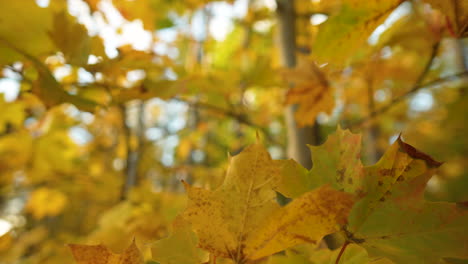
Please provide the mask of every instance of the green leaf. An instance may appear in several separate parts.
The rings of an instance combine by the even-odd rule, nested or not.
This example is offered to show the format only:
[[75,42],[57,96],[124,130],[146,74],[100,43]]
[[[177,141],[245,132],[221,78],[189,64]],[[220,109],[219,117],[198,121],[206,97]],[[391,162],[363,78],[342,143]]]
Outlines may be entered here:
[[189,223],[185,221],[181,218],[177,218],[174,223],[174,232],[168,237],[158,241],[152,246],[152,257],[161,264],[199,264],[207,261],[207,253],[197,247],[198,239],[196,235],[192,230]]

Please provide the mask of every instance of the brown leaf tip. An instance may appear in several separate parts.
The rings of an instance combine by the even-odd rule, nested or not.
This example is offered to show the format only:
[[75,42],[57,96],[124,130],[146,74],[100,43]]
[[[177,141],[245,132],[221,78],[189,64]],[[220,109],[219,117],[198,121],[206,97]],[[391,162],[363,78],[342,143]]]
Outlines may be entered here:
[[436,168],[442,165],[443,163],[444,162],[439,162],[435,160],[427,154],[424,153],[418,150],[412,146],[402,141],[401,137],[401,133],[397,140],[401,149],[410,156],[416,159],[420,159],[425,161],[428,166]]

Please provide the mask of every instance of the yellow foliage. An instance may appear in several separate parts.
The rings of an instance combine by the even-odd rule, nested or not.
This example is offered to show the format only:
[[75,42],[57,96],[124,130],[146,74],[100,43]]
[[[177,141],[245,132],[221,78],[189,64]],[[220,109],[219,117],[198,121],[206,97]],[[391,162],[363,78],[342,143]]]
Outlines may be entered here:
[[326,78],[324,73],[319,69],[315,63],[305,59],[302,59],[294,70],[286,72],[286,77],[295,87],[289,90],[286,96],[286,104],[297,104],[299,105],[295,115],[296,122],[301,126],[310,125],[314,124],[317,116],[320,112],[331,113],[334,107],[333,89]]
[[353,199],[351,195],[336,191],[326,186],[307,193],[282,208],[276,203],[276,194],[273,189],[278,187],[281,176],[282,161],[273,161],[262,145],[256,144],[246,148],[238,155],[231,158],[229,168],[224,182],[218,189],[211,191],[193,187],[185,183],[185,187],[188,193],[189,203],[182,216],[190,223],[200,239],[199,246],[209,251],[215,256],[229,258],[240,264],[248,260],[255,260],[272,254],[294,245],[305,242],[316,243],[325,235],[339,230],[339,223],[343,225],[353,204]]
[[143,264],[143,259],[140,252],[135,243],[134,240],[131,245],[121,254],[116,254],[109,250],[106,246],[102,245],[97,245],[93,246],[72,244],[68,245],[75,259],[77,264],[118,264]]
[[33,191],[30,197],[26,206],[26,210],[30,213],[37,219],[41,219],[48,216],[55,216],[61,213],[65,208],[67,204],[68,200],[65,194],[60,191],[56,189],[52,189],[44,187],[42,187]]
[[31,152],[33,145],[33,140],[29,133],[25,131],[21,131],[19,132],[10,134],[0,137],[0,155],[2,158],[0,161],[0,167],[2,170],[15,169],[20,168],[26,164],[30,160],[31,156]]
[[7,232],[7,233],[0,236],[0,253],[4,252],[10,249],[11,246],[13,241],[13,238],[10,232]]

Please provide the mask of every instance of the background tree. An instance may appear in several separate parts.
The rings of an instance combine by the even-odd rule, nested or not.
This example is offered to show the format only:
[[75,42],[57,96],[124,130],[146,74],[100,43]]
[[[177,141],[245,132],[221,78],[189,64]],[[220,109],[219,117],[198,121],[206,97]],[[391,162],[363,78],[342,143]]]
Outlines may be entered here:
[[[193,0],[188,1],[142,0],[36,0],[12,1],[0,0],[2,8],[0,23],[0,209],[0,263],[72,263],[72,255],[64,243],[104,244],[114,252],[123,252],[134,238],[146,262],[154,263],[149,244],[162,238],[177,239],[191,232],[185,221],[175,217],[185,210],[187,199],[181,180],[213,191],[223,183],[229,159],[226,154],[236,155],[259,138],[274,159],[293,158],[313,173],[312,161],[323,157],[310,151],[306,144],[320,145],[339,127],[363,134],[363,161],[365,165],[376,163],[401,132],[406,141],[444,163],[427,183],[425,198],[431,201],[459,202],[468,200],[466,117],[468,6],[463,0],[368,1],[342,0],[315,1],[251,0],[223,1]],[[260,259],[266,263],[327,263],[335,261],[340,251],[316,250],[311,246],[300,246],[286,253]],[[361,264],[373,261],[362,248],[351,244],[346,250],[348,256],[358,255]],[[224,263],[221,259],[201,251],[193,259]],[[331,249],[347,244],[336,237],[326,241]],[[230,258],[240,264],[243,260],[238,256]],[[289,201],[279,197],[283,205]]]

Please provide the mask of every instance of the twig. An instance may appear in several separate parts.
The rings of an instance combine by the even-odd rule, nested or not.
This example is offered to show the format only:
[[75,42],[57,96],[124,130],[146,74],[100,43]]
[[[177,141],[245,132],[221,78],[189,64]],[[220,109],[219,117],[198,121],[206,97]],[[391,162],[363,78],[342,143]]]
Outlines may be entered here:
[[422,82],[428,73],[439,50],[440,42],[436,42],[433,46],[430,57],[423,70],[416,80],[412,88],[402,95],[398,97],[393,99],[386,105],[372,112],[367,116],[348,125],[342,127],[352,128],[360,126],[366,122],[371,120],[377,116],[390,110],[393,106],[402,101],[419,90],[425,88],[456,79],[461,77],[468,76],[468,72],[467,71],[441,78],[439,78],[424,84]]
[[377,110],[371,113],[370,115],[348,125],[342,127],[350,128],[354,128],[359,126],[381,114],[386,112],[392,108],[393,106],[402,101],[419,90],[433,86],[439,85],[444,83],[456,80],[463,77],[468,77],[468,71],[464,71],[459,73],[441,78],[436,79],[423,85],[417,85],[415,86],[404,94],[392,100],[391,102]]
[[250,120],[243,114],[237,113],[231,110],[225,109],[224,108],[198,101],[195,102],[178,98],[176,99],[172,99],[183,102],[193,107],[198,107],[218,113],[224,116],[230,117],[238,121],[238,122],[260,131],[264,134],[267,140],[271,143],[281,145],[281,144],[271,137],[266,128],[258,125],[254,123]]

